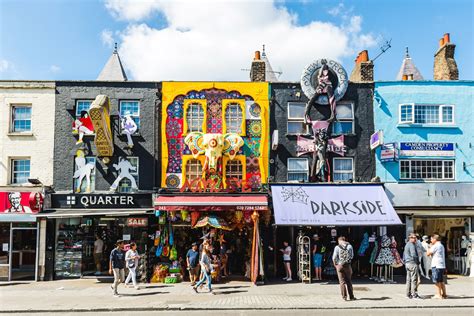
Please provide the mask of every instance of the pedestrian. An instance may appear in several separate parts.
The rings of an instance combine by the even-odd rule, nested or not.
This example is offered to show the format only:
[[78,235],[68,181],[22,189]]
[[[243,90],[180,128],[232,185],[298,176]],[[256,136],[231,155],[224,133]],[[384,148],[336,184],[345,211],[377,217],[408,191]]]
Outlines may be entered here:
[[198,246],[196,242],[193,242],[192,245],[191,249],[189,249],[186,255],[186,262],[187,270],[189,271],[190,283],[191,281],[191,286],[195,286],[199,273],[199,255]]
[[288,242],[284,240],[283,245],[285,247],[279,250],[283,253],[283,262],[285,270],[286,275],[283,279],[283,280],[288,282],[292,281],[291,261],[291,255],[292,249]]
[[96,239],[94,243],[94,250],[93,254],[94,262],[96,266],[96,271],[95,275],[100,275],[101,273],[101,264],[103,257],[103,253],[104,243],[99,234],[97,233],[95,236]]
[[343,235],[338,238],[338,245],[334,249],[332,259],[336,270],[340,285],[341,295],[344,300],[354,300],[357,298],[354,297],[352,283],[352,270],[351,263],[354,256],[353,248]]
[[137,284],[136,278],[137,272],[136,274],[136,270],[138,266],[140,256],[139,255],[137,251],[137,247],[136,243],[132,242],[130,245],[130,249],[126,252],[125,258],[127,265],[128,270],[129,268],[129,273],[125,281],[125,286],[127,286],[131,278],[134,288],[138,290],[139,288]]
[[431,235],[431,246],[428,250],[426,255],[431,256],[432,279],[435,284],[436,289],[436,293],[435,298],[443,299],[447,298],[446,289],[444,282],[444,273],[446,268],[445,259],[445,248],[441,242],[441,237],[437,234]]
[[405,246],[403,255],[403,259],[405,264],[406,272],[406,294],[407,298],[412,299],[421,299],[421,297],[417,294],[417,290],[419,279],[418,267],[419,263],[419,253],[417,249],[417,236],[412,233],[409,235],[409,239]]
[[113,273],[114,277],[114,282],[111,287],[113,291],[114,296],[119,297],[118,290],[118,285],[125,280],[124,272],[125,264],[125,254],[123,251],[124,244],[123,240],[117,240],[116,244],[116,248],[113,249],[110,254],[109,265],[109,274]]
[[322,280],[322,266],[323,254],[325,249],[323,249],[323,244],[318,235],[319,234],[314,234],[313,237],[314,243],[312,252],[313,254],[313,262],[315,273],[315,277],[316,281],[318,281]]
[[197,293],[198,293],[198,287],[204,283],[206,281],[208,286],[209,292],[213,294],[212,288],[211,275],[213,268],[211,260],[212,247],[211,245],[207,245],[202,248],[204,249],[203,250],[201,256],[200,263],[202,275],[202,278],[193,286],[193,290]]

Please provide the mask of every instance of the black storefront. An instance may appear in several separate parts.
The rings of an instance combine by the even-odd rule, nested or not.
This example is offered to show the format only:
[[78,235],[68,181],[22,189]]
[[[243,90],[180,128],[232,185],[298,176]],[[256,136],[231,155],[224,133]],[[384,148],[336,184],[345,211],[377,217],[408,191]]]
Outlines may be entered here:
[[[140,276],[146,277],[147,258],[146,254],[149,247],[149,221],[153,219],[152,195],[151,193],[139,193],[135,194],[51,194],[47,200],[45,210],[38,215],[47,220],[46,255],[46,272],[45,279],[79,278],[88,276],[101,277],[107,276],[108,266],[108,256],[118,238],[124,240],[126,244],[133,242],[137,243],[139,253],[143,255],[138,271]],[[102,242],[102,251],[97,255],[94,245],[98,236]]]

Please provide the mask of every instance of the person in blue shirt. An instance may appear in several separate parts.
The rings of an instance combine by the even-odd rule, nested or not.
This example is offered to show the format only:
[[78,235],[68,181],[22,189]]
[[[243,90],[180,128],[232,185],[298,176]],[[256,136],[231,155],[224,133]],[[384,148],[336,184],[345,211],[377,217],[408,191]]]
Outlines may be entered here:
[[191,249],[189,249],[186,255],[187,270],[188,268],[190,278],[191,286],[193,286],[196,284],[197,278],[199,274],[199,255],[198,246],[196,242],[194,242]]
[[125,270],[124,272],[125,264],[125,253],[123,250],[124,244],[123,240],[117,240],[116,247],[112,250],[110,254],[109,265],[109,274],[114,274],[114,282],[111,287],[115,296],[118,297],[118,285],[125,281]]

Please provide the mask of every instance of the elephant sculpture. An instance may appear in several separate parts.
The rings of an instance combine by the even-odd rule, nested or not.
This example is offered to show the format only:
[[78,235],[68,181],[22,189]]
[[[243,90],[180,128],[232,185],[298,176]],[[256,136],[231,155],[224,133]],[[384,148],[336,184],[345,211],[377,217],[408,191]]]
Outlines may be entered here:
[[201,154],[205,154],[206,158],[202,171],[212,175],[221,174],[222,160],[223,155],[227,155],[232,160],[233,160],[244,143],[243,139],[238,134],[234,133],[220,134],[218,133],[206,134],[199,132],[192,132],[187,135],[184,141],[191,151],[194,158],[196,158]]

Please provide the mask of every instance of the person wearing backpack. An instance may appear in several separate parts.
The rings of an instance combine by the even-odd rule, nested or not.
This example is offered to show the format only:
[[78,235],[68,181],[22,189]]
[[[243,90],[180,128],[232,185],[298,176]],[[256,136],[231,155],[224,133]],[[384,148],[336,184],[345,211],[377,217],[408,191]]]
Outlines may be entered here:
[[333,255],[332,257],[333,263],[336,269],[340,285],[341,295],[344,300],[355,300],[356,298],[354,297],[352,283],[352,273],[351,262],[354,256],[353,247],[347,242],[345,237],[341,236],[338,239],[338,245],[334,249]]

